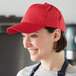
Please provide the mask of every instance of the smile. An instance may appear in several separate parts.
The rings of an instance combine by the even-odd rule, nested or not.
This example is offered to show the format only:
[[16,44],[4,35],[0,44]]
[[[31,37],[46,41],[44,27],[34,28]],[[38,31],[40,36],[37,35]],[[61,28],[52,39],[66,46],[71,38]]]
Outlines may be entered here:
[[36,54],[38,50],[39,49],[28,49],[29,53],[32,55]]

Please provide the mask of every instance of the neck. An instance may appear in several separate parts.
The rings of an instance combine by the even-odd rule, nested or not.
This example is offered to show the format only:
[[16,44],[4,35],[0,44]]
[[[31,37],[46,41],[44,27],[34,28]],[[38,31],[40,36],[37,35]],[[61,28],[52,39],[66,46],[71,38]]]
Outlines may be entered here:
[[61,69],[65,59],[64,58],[63,54],[62,53],[62,52],[58,53],[54,53],[48,57],[42,60],[41,61],[41,68],[47,70],[53,70],[57,71]]

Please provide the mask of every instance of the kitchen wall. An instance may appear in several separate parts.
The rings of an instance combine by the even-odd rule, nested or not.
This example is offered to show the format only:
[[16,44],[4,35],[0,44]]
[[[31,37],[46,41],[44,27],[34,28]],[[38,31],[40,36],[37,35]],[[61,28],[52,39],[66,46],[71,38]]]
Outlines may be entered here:
[[20,34],[17,34],[9,35],[5,33],[0,33],[0,76],[16,76],[17,72],[26,66],[28,66],[33,64],[35,63],[31,61],[28,53],[27,49],[24,49],[22,41],[22,38]]
[[31,4],[38,3],[46,3],[44,2],[50,3],[54,5],[60,9],[64,17],[66,23],[76,23],[76,9],[75,11],[76,7],[76,0],[0,0],[0,15],[6,15],[7,16],[11,15],[22,16],[24,15],[27,9]]

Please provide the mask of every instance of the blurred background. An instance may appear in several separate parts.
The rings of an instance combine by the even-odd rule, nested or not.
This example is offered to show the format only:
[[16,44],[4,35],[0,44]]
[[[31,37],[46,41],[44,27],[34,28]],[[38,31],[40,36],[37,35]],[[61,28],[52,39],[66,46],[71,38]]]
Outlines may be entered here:
[[62,13],[65,20],[66,26],[66,30],[65,35],[68,43],[66,49],[65,47],[63,54],[64,52],[64,55],[72,65],[76,65],[76,0],[0,0],[0,76],[16,76],[17,72],[26,66],[28,66],[33,64],[36,62],[32,62],[30,59],[28,51],[25,49],[24,48],[22,42],[22,38],[20,34],[20,33],[15,34],[11,35],[9,35],[6,33],[6,29],[10,26],[11,26],[21,21],[21,20],[29,6],[35,3],[44,3],[46,2],[56,6],[61,12]]

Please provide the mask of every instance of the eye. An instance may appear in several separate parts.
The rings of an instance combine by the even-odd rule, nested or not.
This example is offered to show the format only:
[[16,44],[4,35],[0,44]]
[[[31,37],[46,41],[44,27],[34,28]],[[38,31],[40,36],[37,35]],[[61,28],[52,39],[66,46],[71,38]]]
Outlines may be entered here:
[[30,35],[30,37],[34,37],[33,38],[37,37],[37,35]]

